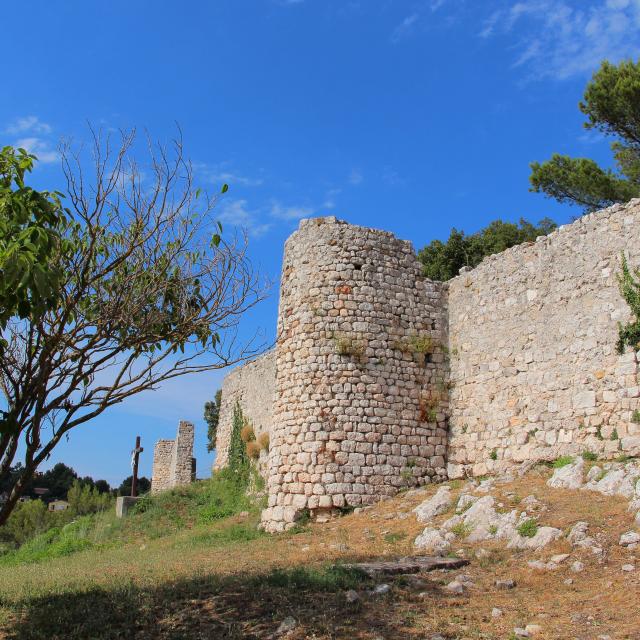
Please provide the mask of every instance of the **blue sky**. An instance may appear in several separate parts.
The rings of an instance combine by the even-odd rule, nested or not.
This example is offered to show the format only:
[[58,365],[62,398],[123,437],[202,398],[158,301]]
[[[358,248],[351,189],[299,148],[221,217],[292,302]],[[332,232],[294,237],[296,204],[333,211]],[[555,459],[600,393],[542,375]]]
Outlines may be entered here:
[[[227,182],[231,188],[217,209],[226,226],[241,225],[249,231],[251,258],[263,274],[278,282],[283,242],[303,216],[335,215],[352,223],[387,229],[421,247],[434,238],[446,238],[452,225],[471,233],[495,218],[538,220],[547,215],[562,223],[579,213],[528,192],[529,161],[546,159],[554,151],[609,161],[608,142],[584,129],[577,105],[586,83],[601,59],[637,58],[640,52],[640,0],[319,0],[117,1],[101,2],[32,0],[3,7],[3,42],[7,60],[0,89],[0,143],[25,145],[42,159],[32,179],[40,187],[61,188],[56,147],[61,138],[87,139],[87,121],[107,129],[136,127],[169,142],[179,124],[201,186],[212,188]],[[137,397],[72,433],[46,465],[62,460],[80,472],[115,483],[130,473],[128,456],[136,434],[143,437],[142,473],[150,476],[153,442],[174,435],[180,418],[196,422],[199,477],[207,475],[214,456],[207,454],[202,405],[217,389],[223,374],[216,372],[177,380],[161,390]],[[274,286],[271,297],[244,321],[246,335],[260,326],[271,339],[274,332],[278,288]]]

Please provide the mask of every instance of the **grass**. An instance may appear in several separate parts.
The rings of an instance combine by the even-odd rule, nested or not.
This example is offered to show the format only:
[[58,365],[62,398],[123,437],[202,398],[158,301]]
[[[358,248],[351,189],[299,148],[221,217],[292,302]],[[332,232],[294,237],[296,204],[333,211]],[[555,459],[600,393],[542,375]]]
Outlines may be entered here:
[[[256,516],[262,506],[246,495],[242,480],[224,472],[207,481],[201,481],[160,494],[142,496],[135,506],[130,517],[123,519],[116,518],[113,510],[80,517],[65,526],[53,528],[30,539],[19,548],[0,554],[0,566],[12,566],[37,563],[91,549],[100,550],[133,542],[140,543],[169,536],[183,530],[225,519],[244,511]],[[229,543],[238,540],[254,540],[262,534],[256,528],[257,521],[256,517],[251,529],[245,524],[229,529],[223,534],[216,532],[212,533],[209,542]]]
[[524,537],[533,538],[536,534],[538,530],[538,525],[535,519],[531,518],[521,523],[517,528],[517,532]]
[[[529,553],[507,549],[504,540],[485,540],[479,545],[459,537],[453,549],[472,561],[465,569],[477,586],[470,594],[454,595],[444,589],[456,572],[434,572],[417,576],[422,583],[417,593],[414,576],[370,579],[344,564],[360,560],[387,559],[416,554],[412,541],[425,527],[413,517],[398,519],[398,512],[409,512],[438,489],[436,485],[414,495],[403,494],[358,513],[353,513],[324,525],[309,523],[302,532],[267,535],[257,529],[258,509],[254,506],[248,514],[199,522],[200,505],[194,504],[209,488],[199,483],[179,499],[164,497],[183,523],[168,530],[173,520],[151,519],[151,509],[118,523],[117,544],[103,543],[112,540],[107,514],[102,522],[107,532],[86,549],[32,563],[0,566],[0,640],[83,640],[215,638],[219,640],[261,640],[274,635],[281,622],[290,615],[299,622],[289,640],[313,638],[317,640],[395,638],[422,640],[438,634],[447,638],[508,638],[514,627],[541,620],[544,638],[591,637],[595,634],[634,638],[640,625],[637,602],[629,596],[629,576],[619,570],[629,556],[616,542],[629,529],[631,518],[626,500],[590,492],[560,491],[547,488],[548,472],[534,472],[493,490],[497,499],[507,502],[506,495],[534,495],[546,505],[545,523],[567,531],[578,520],[588,520],[592,535],[608,537],[608,563],[601,564],[589,554],[580,557],[586,568],[570,588],[546,572],[532,572],[523,560]],[[496,590],[495,580],[513,578],[519,587],[509,591]],[[566,540],[558,540],[547,549],[548,556],[568,551]],[[383,581],[393,587],[385,597],[374,596],[369,591]],[[345,591],[354,588],[361,597],[354,603],[346,602]],[[594,620],[574,619],[575,611],[589,611]],[[495,605],[504,612],[498,620],[487,615]],[[153,537],[144,532],[143,521],[155,531]],[[454,485],[455,499],[463,487]],[[445,513],[436,519],[442,522],[448,517]],[[542,610],[549,618],[538,618]],[[480,548],[486,554],[476,558]]]
[[582,456],[583,460],[588,461],[597,461],[599,456],[595,453],[587,450],[582,453]]

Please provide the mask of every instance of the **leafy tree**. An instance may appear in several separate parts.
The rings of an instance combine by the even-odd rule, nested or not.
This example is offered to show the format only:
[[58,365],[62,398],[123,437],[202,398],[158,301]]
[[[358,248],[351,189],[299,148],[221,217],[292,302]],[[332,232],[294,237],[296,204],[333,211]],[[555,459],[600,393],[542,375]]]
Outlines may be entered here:
[[207,451],[209,452],[213,451],[216,447],[217,429],[219,421],[221,398],[222,391],[220,389],[216,391],[214,401],[206,401],[204,407],[204,418],[208,425],[207,438],[208,438]]
[[631,272],[625,255],[623,253],[622,258],[622,274],[618,277],[621,295],[630,307],[634,317],[630,322],[625,325],[620,324],[619,329],[619,337],[617,345],[618,352],[622,354],[626,346],[630,346],[636,349],[640,349],[640,268],[634,269],[634,273]]
[[[61,265],[50,259],[68,248],[63,234],[67,221],[61,202],[62,194],[57,192],[37,191],[25,184],[26,174],[32,171],[36,157],[23,150],[6,146],[0,150],[0,328],[4,329],[12,317],[37,319],[45,310],[54,306],[58,297],[62,280]],[[2,341],[0,348],[6,347],[6,341]]]
[[38,486],[46,487],[50,490],[46,496],[46,500],[67,499],[67,494],[72,485],[78,478],[77,473],[70,467],[60,462],[55,465],[49,470],[38,477]]
[[171,150],[149,145],[149,162],[142,172],[133,156],[134,133],[124,133],[119,146],[94,135],[92,178],[85,172],[83,156],[66,147],[60,151],[70,206],[61,241],[48,260],[60,273],[55,303],[37,317],[12,315],[0,333],[7,345],[0,355],[0,386],[6,397],[6,410],[0,417],[0,478],[4,478],[15,462],[19,441],[24,458],[20,475],[12,481],[7,502],[0,509],[0,526],[6,520],[40,464],[70,431],[137,393],[157,388],[162,382],[183,375],[222,368],[255,355],[259,348],[237,340],[236,329],[242,313],[262,298],[262,290],[246,256],[246,239],[222,238],[222,228],[214,219],[215,198],[194,187],[191,164],[184,159],[180,139]]
[[101,493],[94,487],[79,480],[75,480],[68,492],[67,500],[72,514],[76,516],[80,516],[105,510],[110,504],[112,499],[110,495],[105,493]]
[[101,479],[96,481],[95,482],[95,487],[99,493],[110,493],[111,489],[110,485],[109,484],[106,480]]
[[521,243],[534,240],[539,236],[547,235],[556,228],[556,224],[548,218],[544,218],[537,226],[523,219],[518,223],[511,223],[500,220],[493,221],[486,227],[475,234],[465,235],[463,231],[453,228],[446,243],[436,239],[421,250],[418,256],[424,267],[424,275],[432,280],[445,281],[457,276],[462,267],[476,267],[484,257],[494,254]]
[[[117,490],[117,494],[121,496],[131,496],[131,491],[133,479],[133,476],[129,476],[125,478]],[[143,476],[138,478],[137,486],[138,494],[143,494],[149,492],[151,488],[151,481],[147,478]]]
[[595,161],[585,158],[574,158],[554,153],[551,159],[541,164],[535,161],[531,165],[531,191],[543,193],[559,201],[581,206],[587,213],[616,203],[627,202],[632,198],[640,196],[640,64],[629,60],[616,65],[604,61],[587,86],[579,108],[587,117],[585,128],[594,129],[615,138],[611,145],[617,170],[603,169]]

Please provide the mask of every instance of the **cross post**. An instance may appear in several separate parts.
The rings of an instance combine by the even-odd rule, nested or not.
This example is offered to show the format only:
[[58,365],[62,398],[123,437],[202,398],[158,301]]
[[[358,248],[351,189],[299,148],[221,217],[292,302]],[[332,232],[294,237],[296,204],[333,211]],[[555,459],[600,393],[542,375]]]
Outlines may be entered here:
[[136,440],[135,448],[132,452],[132,462],[133,470],[131,490],[131,497],[137,497],[138,466],[140,453],[145,450],[140,446],[141,442],[141,437],[137,435]]

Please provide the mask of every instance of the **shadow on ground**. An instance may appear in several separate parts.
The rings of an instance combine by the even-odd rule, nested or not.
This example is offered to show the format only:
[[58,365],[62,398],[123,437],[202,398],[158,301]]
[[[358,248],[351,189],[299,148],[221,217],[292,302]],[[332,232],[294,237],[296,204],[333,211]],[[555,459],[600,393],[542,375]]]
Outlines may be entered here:
[[[10,640],[55,639],[210,639],[223,640],[276,638],[275,633],[282,621],[291,615],[298,625],[286,635],[287,640],[343,638],[360,639],[416,637],[403,631],[403,619],[394,590],[402,589],[402,583],[396,584],[387,595],[369,595],[374,584],[361,572],[340,567],[321,569],[298,569],[232,577],[223,579],[211,576],[167,583],[155,589],[143,588],[132,585],[107,590],[101,588],[34,599],[24,602],[6,632]],[[363,596],[353,604],[348,602],[344,592],[355,588]],[[432,584],[429,596],[435,599],[443,597]]]

